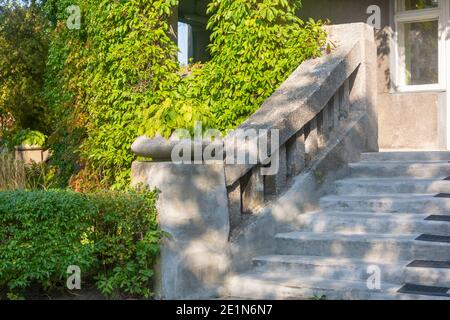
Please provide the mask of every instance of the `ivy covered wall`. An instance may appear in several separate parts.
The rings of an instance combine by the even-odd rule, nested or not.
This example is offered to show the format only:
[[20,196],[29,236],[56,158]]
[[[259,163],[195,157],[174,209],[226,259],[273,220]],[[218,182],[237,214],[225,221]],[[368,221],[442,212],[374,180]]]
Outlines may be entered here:
[[92,188],[122,188],[128,184],[130,167],[134,157],[130,151],[130,145],[139,134],[151,136],[158,134],[168,137],[177,128],[193,129],[194,121],[202,121],[204,128],[215,128],[225,131],[239,125],[260,106],[303,60],[319,55],[326,36],[318,22],[301,20],[296,16],[301,4],[299,0],[213,0],[207,7],[208,21],[207,28],[211,34],[208,50],[211,58],[206,64],[190,66],[187,78],[185,70],[181,70],[177,62],[177,48],[172,39],[170,23],[179,0],[136,0],[120,1],[78,0],[82,15],[81,30],[69,30],[65,24],[69,14],[66,9],[74,1],[60,0],[48,0],[45,6],[46,12],[53,24],[47,67],[45,97],[58,119],[50,139],[54,152],[53,163],[60,167],[62,185],[66,180],[75,190],[88,190]]

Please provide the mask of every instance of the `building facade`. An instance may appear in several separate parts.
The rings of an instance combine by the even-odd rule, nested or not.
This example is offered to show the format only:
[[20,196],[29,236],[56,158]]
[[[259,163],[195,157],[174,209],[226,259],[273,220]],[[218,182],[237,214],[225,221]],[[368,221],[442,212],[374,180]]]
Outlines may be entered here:
[[450,66],[449,24],[450,8],[449,0],[342,0],[338,1],[326,0],[303,0],[303,8],[300,13],[302,18],[329,19],[332,24],[355,22],[367,22],[376,24],[376,36],[378,48],[378,96],[379,140],[380,148],[389,149],[448,149],[450,145],[450,126],[449,97],[447,88],[450,83],[450,75],[448,66]]
[[[374,84],[378,89],[379,144],[381,149],[422,149],[427,150],[450,149],[450,95],[447,89],[450,84],[450,34],[449,30],[450,0],[302,0],[303,6],[298,15],[304,19],[310,18],[328,20],[333,24],[364,22],[374,25],[378,49],[378,83]],[[206,16],[207,0],[185,0],[180,3],[177,20],[189,24],[192,28],[192,44],[191,57],[192,61],[204,61],[209,58],[206,48],[208,44],[209,34],[206,30],[207,14]]]

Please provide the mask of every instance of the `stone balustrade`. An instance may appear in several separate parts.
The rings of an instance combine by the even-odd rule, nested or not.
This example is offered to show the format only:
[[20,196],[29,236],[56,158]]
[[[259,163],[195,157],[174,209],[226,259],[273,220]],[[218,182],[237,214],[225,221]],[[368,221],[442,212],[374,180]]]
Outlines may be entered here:
[[[159,283],[161,296],[167,298],[202,298],[214,296],[233,264],[229,232],[240,225],[243,215],[256,213],[270,202],[279,198],[296,177],[317,167],[332,151],[340,157],[335,163],[345,162],[345,155],[353,147],[345,139],[353,129],[351,138],[361,151],[377,151],[376,80],[376,51],[373,29],[363,23],[331,26],[327,27],[331,52],[324,52],[323,56],[303,62],[270,98],[266,100],[259,110],[233,132],[220,140],[210,142],[173,139],[167,141],[159,137],[152,139],[140,136],[131,148],[138,156],[151,157],[151,161],[138,161],[132,164],[132,179],[134,184],[142,183],[161,190],[158,211],[162,228],[173,235],[163,243]],[[248,136],[240,136],[240,132],[256,132],[256,141],[268,132],[267,152],[261,154],[253,148],[248,148]],[[180,147],[180,141],[185,145],[190,160],[197,154],[194,162],[181,164],[172,162],[174,149]],[[209,149],[216,149],[214,161],[205,161],[204,153]],[[272,174],[266,174],[276,160],[279,169]],[[242,163],[235,161],[238,157],[257,160]],[[275,132],[277,143],[273,144]]]

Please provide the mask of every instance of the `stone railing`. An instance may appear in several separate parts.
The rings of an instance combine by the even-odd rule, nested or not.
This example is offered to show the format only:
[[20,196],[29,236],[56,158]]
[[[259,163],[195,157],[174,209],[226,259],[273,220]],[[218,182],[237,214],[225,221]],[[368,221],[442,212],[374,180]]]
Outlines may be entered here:
[[[158,188],[161,192],[158,204],[159,221],[162,229],[171,234],[162,244],[160,270],[158,281],[160,296],[164,298],[202,298],[214,296],[233,264],[233,255],[230,242],[230,230],[239,225],[243,214],[253,213],[266,206],[267,201],[274,200],[288,187],[293,178],[316,166],[331,154],[331,150],[342,149],[341,155],[347,151],[340,141],[348,144],[344,137],[352,131],[350,139],[354,139],[362,151],[377,151],[377,120],[375,108],[376,92],[376,51],[373,29],[364,24],[328,26],[329,42],[328,51],[319,58],[305,61],[262,106],[259,110],[237,129],[216,145],[223,155],[218,161],[205,163],[203,157],[189,164],[180,164],[171,162],[171,154],[180,141],[176,140],[166,141],[161,138],[151,139],[139,137],[131,148],[139,156],[151,157],[153,161],[138,161],[132,164],[132,184],[144,183],[149,186]],[[277,134],[277,144],[267,144],[267,157],[260,157],[252,164],[230,164],[227,158],[241,152],[243,147],[246,158],[253,157],[252,150],[246,150],[246,140],[239,142],[238,132],[252,131]],[[202,153],[209,145],[202,143],[186,141],[193,156],[196,150]],[[279,167],[275,175],[264,175],[261,170],[271,165],[275,156]],[[230,144],[234,149],[230,153]]]
[[348,121],[365,113],[369,116],[366,128],[367,150],[377,151],[377,121],[375,109],[376,85],[376,51],[372,29],[363,24],[328,26],[329,46],[336,47],[322,57],[304,62],[263,105],[260,109],[238,128],[244,131],[252,129],[270,131],[275,129],[279,131],[279,149],[271,151],[278,153],[279,169],[276,175],[262,176],[260,171],[261,165],[225,165],[225,174],[229,200],[231,226],[238,224],[240,215],[256,211],[265,205],[267,201],[279,196],[288,185],[289,180],[312,167],[315,162],[319,161],[321,152],[327,149],[329,142],[344,134],[339,132]]

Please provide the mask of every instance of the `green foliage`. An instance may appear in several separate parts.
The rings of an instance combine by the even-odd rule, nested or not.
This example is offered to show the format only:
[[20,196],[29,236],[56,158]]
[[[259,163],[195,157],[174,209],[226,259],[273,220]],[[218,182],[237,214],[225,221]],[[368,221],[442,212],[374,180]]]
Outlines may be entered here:
[[[45,99],[61,120],[49,140],[54,152],[53,164],[60,166],[61,181],[75,180],[77,185],[88,176],[91,180],[87,185],[96,185],[99,179],[103,188],[121,189],[128,185],[131,162],[135,159],[130,150],[130,145],[138,135],[145,134],[152,137],[158,133],[168,138],[175,129],[184,128],[192,131],[196,121],[201,121],[204,128],[217,128],[224,131],[236,127],[258,109],[261,105],[303,60],[319,55],[326,38],[320,22],[304,22],[295,15],[301,1],[271,0],[214,0],[209,5],[210,20],[208,26],[212,33],[210,49],[212,60],[201,66],[195,66],[190,76],[182,77],[177,60],[177,48],[171,38],[168,20],[178,0],[95,1],[91,0],[77,0],[83,14],[81,30],[68,30],[65,26],[67,1],[48,0],[45,5],[47,14],[54,27],[47,66]],[[97,176],[90,174],[90,168],[95,168]]]
[[75,84],[77,90],[85,92],[81,103],[89,115],[88,138],[83,142],[82,150],[85,157],[97,167],[102,166],[102,173],[112,184],[118,183],[120,188],[128,184],[129,171],[133,157],[129,147],[137,135],[139,126],[142,120],[142,112],[146,109],[158,109],[168,97],[179,77],[175,74],[178,66],[176,60],[177,47],[169,37],[167,21],[171,13],[171,9],[177,2],[173,0],[146,0],[113,2],[106,0],[100,2],[85,0],[83,9],[89,46],[85,46],[80,55],[86,59],[86,63]]
[[25,6],[19,2],[10,0],[3,2],[0,7],[0,121],[4,131],[3,125],[7,125],[11,131],[17,128],[31,128],[48,133],[51,116],[41,95],[44,82],[43,76],[45,71],[48,47],[47,21],[40,11],[38,6],[33,3],[29,6]]
[[272,0],[216,0],[209,3],[208,12],[211,16],[207,27],[212,31],[210,50],[212,58],[195,77],[197,98],[207,104],[214,117],[216,127],[221,130],[232,129],[239,125],[258,109],[261,105],[304,60],[320,55],[320,49],[325,42],[325,33],[322,28],[322,23],[312,21],[304,22],[296,16],[296,12],[300,7],[300,1]]
[[83,244],[83,240],[89,232],[91,225],[90,221],[92,213],[96,211],[83,195],[70,192],[59,191],[45,192],[34,192],[17,191],[0,193],[0,239],[2,239],[0,254],[0,288],[13,290],[25,288],[35,283],[48,290],[64,283],[67,276],[66,271],[69,265],[79,265],[82,270],[89,270],[94,264],[94,246],[87,242]]
[[[56,112],[66,121],[66,125],[59,127],[50,139],[52,145],[57,151],[54,156],[54,162],[62,165],[69,163],[62,171],[67,172],[66,177],[75,172],[77,167],[96,167],[105,187],[124,188],[129,182],[129,170],[134,157],[130,151],[130,145],[142,130],[141,126],[145,116],[152,117],[160,130],[167,133],[179,127],[192,126],[196,118],[205,119],[186,105],[180,110],[171,103],[177,98],[176,89],[182,78],[178,75],[177,48],[169,34],[168,20],[177,1],[173,0],[131,1],[104,1],[82,0],[78,2],[84,15],[81,31],[68,31],[60,19],[64,17],[64,5],[54,1],[47,3],[46,8],[49,16],[57,18],[50,51],[48,67],[46,99]],[[71,162],[62,161],[69,153]],[[180,112],[189,113],[184,117],[177,117]]]
[[98,209],[98,214],[96,218],[96,230],[94,239],[100,264],[100,271],[96,277],[99,289],[105,294],[110,295],[120,291],[128,295],[151,297],[150,282],[154,274],[153,268],[159,251],[159,244],[160,232],[157,225],[155,203],[156,197],[154,193],[131,192],[129,193],[122,193],[114,192],[96,194],[90,197]]
[[[83,167],[83,160],[80,156],[80,146],[87,136],[87,120],[86,111],[79,102],[84,93],[83,91],[77,92],[73,85],[78,79],[83,67],[83,59],[75,57],[81,52],[81,39],[85,39],[84,30],[69,30],[66,25],[69,14],[66,10],[68,6],[78,4],[78,1],[66,0],[46,0],[44,10],[53,28],[50,33],[51,39],[48,55],[43,96],[49,107],[58,120],[52,124],[52,133],[49,137],[48,142],[52,150],[51,164],[59,168],[55,181],[56,186],[64,188],[68,186],[71,177]],[[69,55],[75,58],[69,60]]]
[[13,152],[0,152],[0,190],[4,191],[7,190],[46,190],[57,187],[57,181],[55,178],[57,175],[58,168],[54,166],[51,166],[45,163],[34,163],[30,165],[26,165],[23,161],[16,160]]
[[38,131],[27,129],[23,129],[16,134],[13,139],[14,146],[36,146],[43,147],[45,144],[47,137],[42,133]]
[[54,166],[49,165],[46,163],[33,163],[33,164],[25,166],[26,178],[26,190],[48,190],[57,187],[57,181],[56,179],[58,168]]
[[102,193],[85,195],[69,191],[12,191],[0,193],[0,292],[19,294],[32,285],[37,285],[46,290],[64,288],[67,277],[67,268],[71,265],[78,265],[81,269],[83,282],[93,278],[101,292],[107,295],[118,294],[147,297],[151,296],[150,285],[155,259],[159,251],[158,246],[160,235],[156,221],[155,201],[156,193],[146,191],[130,191],[126,193]]

